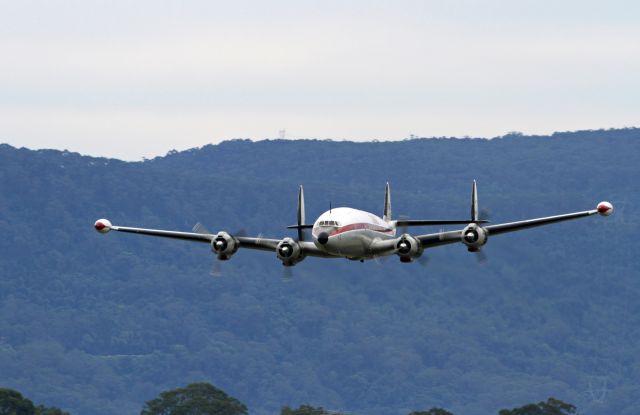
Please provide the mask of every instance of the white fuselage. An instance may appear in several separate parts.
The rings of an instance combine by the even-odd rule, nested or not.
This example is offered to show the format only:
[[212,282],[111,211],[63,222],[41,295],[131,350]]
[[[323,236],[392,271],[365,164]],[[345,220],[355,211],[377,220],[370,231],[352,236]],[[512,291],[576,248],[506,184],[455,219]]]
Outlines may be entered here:
[[[322,213],[315,222],[312,230],[313,242],[317,247],[331,255],[357,260],[374,257],[370,251],[370,246],[374,241],[394,238],[396,234],[395,227],[381,218],[371,213],[351,208],[341,207]],[[323,236],[327,238],[325,244],[319,241]]]

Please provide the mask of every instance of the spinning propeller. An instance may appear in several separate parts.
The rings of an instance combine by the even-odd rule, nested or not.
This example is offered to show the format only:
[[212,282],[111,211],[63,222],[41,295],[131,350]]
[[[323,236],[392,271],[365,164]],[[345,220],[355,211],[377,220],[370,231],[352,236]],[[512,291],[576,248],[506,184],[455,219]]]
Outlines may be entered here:
[[[213,259],[210,275],[217,277],[222,276],[222,262],[224,259],[216,255]],[[224,251],[227,247],[227,240],[220,236],[217,236],[212,243],[212,249],[215,252],[220,251]],[[211,233],[206,226],[199,222],[198,222],[192,227],[192,232],[205,235],[210,235],[215,236],[216,234]],[[246,230],[240,228],[237,232],[233,233],[233,236],[239,237],[246,236]]]

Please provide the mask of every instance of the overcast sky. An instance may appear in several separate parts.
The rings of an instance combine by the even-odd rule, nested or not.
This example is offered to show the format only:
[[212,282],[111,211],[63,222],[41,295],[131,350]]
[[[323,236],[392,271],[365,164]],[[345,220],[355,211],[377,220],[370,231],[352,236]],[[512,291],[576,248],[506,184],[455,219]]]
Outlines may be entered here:
[[640,125],[640,1],[470,1],[302,1],[237,1],[0,0],[0,141],[16,146],[66,149],[87,154],[135,160],[233,138],[276,138],[284,128],[288,138],[326,138],[360,140],[397,140],[411,136],[499,136],[511,131],[534,133]]

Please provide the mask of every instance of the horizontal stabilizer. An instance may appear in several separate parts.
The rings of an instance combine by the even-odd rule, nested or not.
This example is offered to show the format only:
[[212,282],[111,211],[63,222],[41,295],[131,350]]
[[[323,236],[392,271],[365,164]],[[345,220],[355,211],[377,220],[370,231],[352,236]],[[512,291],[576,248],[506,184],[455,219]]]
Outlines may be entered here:
[[468,224],[471,223],[488,223],[487,220],[439,220],[397,220],[395,222],[397,227],[412,226],[419,226],[442,225]]
[[314,225],[312,224],[302,224],[300,225],[291,225],[287,226],[287,229],[312,229]]

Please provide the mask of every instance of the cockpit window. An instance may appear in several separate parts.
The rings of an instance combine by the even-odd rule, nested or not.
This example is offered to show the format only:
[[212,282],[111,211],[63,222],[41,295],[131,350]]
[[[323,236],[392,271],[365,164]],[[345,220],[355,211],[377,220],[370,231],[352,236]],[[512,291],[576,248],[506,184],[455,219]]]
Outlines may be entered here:
[[319,224],[319,226],[327,226],[338,227],[340,226],[338,222],[336,221],[320,221]]

